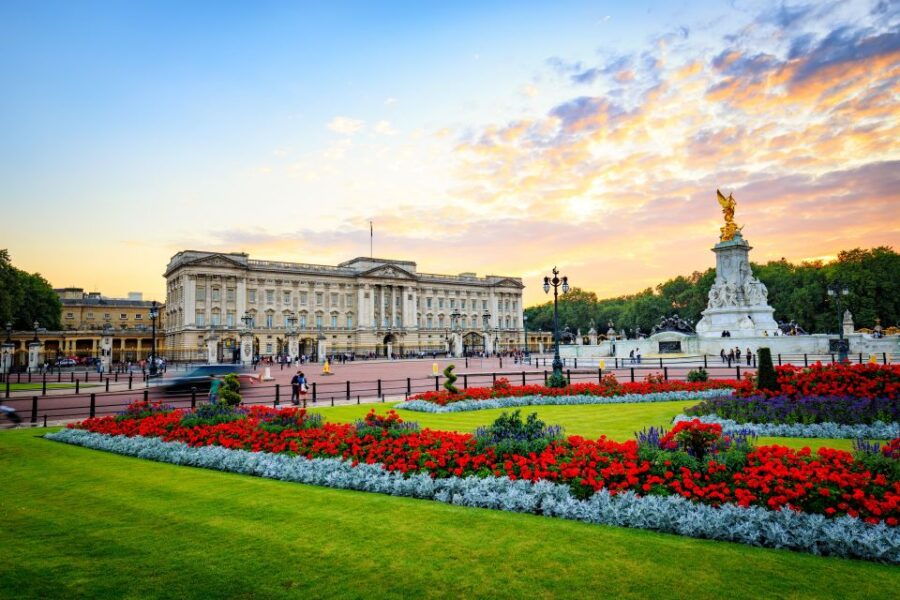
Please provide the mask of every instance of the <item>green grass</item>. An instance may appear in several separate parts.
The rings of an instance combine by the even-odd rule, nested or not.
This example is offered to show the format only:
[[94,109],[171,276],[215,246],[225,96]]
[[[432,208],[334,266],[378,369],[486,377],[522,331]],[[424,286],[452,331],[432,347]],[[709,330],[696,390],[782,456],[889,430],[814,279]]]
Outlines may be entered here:
[[516,598],[610,597],[621,598],[891,598],[900,587],[900,568],[866,563],[533,516],[451,506],[433,502],[322,488],[145,461],[41,440],[36,430],[0,431],[0,541],[4,563],[0,573],[0,598],[86,598],[471,597]]
[[[521,408],[523,416],[535,411],[546,423],[562,425],[567,435],[578,435],[590,438],[598,438],[601,434],[621,442],[633,438],[635,432],[649,426],[671,427],[671,419],[686,408],[697,404],[696,400],[670,402],[563,406],[538,406]],[[471,432],[479,426],[489,424],[508,408],[436,414],[398,410],[404,420],[416,421],[426,428]],[[815,450],[823,446],[850,451],[852,443],[849,439],[805,438],[779,438],[765,437],[758,440],[759,445],[778,444],[795,448],[809,447]],[[351,405],[313,409],[324,414],[326,420],[338,422],[351,422],[363,416],[374,406],[378,412],[387,412],[395,403],[386,403],[375,405]]]
[[[10,383],[10,391],[42,390],[42,382],[38,381],[39,382],[25,383]],[[74,389],[77,385],[73,383],[55,383],[47,382],[47,389]],[[80,387],[89,387],[92,385],[97,385],[99,384],[84,383],[80,383]],[[5,389],[5,384],[0,384],[0,389]]]

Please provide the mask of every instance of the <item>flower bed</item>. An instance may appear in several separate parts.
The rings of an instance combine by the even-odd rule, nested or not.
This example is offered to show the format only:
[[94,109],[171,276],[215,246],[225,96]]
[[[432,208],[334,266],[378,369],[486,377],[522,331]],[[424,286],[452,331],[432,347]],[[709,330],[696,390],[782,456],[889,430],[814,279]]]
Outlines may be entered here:
[[879,422],[897,422],[900,418],[900,403],[895,399],[885,397],[863,398],[848,396],[793,396],[785,395],[769,396],[757,394],[752,396],[720,395],[709,398],[686,410],[686,414],[694,416],[712,415],[742,423],[797,424],[827,423],[849,425],[864,425]]
[[775,367],[778,390],[758,390],[752,380],[745,380],[734,386],[736,395],[751,396],[762,394],[770,396],[784,396],[795,398],[814,396],[849,396],[855,398],[885,398],[896,400],[900,391],[900,365],[887,365],[869,364],[855,365],[847,363],[822,364],[817,363],[808,367],[789,365]]
[[675,392],[697,392],[713,390],[730,390],[740,383],[735,380],[724,380],[701,382],[667,381],[652,381],[619,383],[614,375],[607,375],[598,383],[577,383],[559,388],[536,385],[512,386],[506,378],[500,378],[490,387],[467,388],[457,393],[452,393],[446,390],[424,392],[410,397],[409,401],[421,401],[443,406],[466,401],[482,401],[499,398],[518,397],[540,397],[559,398],[571,396],[591,396],[602,397],[648,395]]
[[408,400],[395,405],[396,409],[439,414],[491,409],[546,405],[572,405],[662,402],[711,398],[716,397],[729,392],[721,389],[712,389],[698,392],[680,391],[658,392],[642,394],[628,394],[612,396],[589,395],[521,396],[498,397],[482,400],[464,400],[442,405],[423,400]]
[[876,421],[869,424],[842,424],[830,422],[816,423],[753,423],[739,422],[712,414],[704,414],[697,416],[694,412],[688,415],[680,414],[673,418],[673,423],[688,421],[697,419],[705,423],[713,423],[722,426],[725,433],[732,433],[741,431],[750,432],[757,436],[764,437],[787,437],[845,439],[892,439],[900,436],[900,423]]
[[[426,474],[434,478],[459,477],[506,477],[513,480],[548,481],[568,486],[575,497],[586,498],[603,489],[613,494],[631,491],[639,495],[680,496],[696,503],[717,506],[727,503],[779,510],[786,509],[832,516],[849,515],[870,522],[896,526],[900,517],[900,478],[870,468],[846,452],[822,448],[814,454],[808,449],[797,451],[778,446],[730,448],[717,446],[706,456],[630,441],[622,443],[604,438],[589,440],[579,436],[566,437],[540,423],[499,426],[501,419],[492,427],[490,444],[472,434],[431,430],[408,426],[394,412],[386,418],[367,418],[360,429],[350,424],[321,423],[300,409],[253,408],[236,412],[240,417],[227,421],[220,415],[204,420],[189,411],[155,412],[140,418],[99,417],[69,427],[117,437],[155,437],[167,442],[181,442],[193,447],[208,446],[318,458],[337,458],[353,464],[380,464],[386,470],[408,475]],[[521,446],[502,444],[498,437],[515,442],[530,432],[553,431],[553,436],[523,451],[502,451]],[[722,436],[722,426],[705,426],[697,419],[687,433],[703,430]]]

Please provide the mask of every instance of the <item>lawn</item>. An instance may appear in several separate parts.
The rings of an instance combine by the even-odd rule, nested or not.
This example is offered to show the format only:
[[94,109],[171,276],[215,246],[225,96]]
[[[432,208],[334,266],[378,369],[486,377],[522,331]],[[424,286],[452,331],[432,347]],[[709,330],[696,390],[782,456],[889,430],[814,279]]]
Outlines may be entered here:
[[[13,391],[42,390],[43,384],[39,381],[35,382],[29,383],[16,383],[10,382],[9,389]],[[73,383],[66,383],[48,382],[46,385],[48,389],[73,389],[77,386]],[[80,388],[89,387],[92,385],[96,386],[97,384],[84,383],[80,383]],[[5,384],[0,384],[0,389],[5,389]]]
[[433,502],[330,489],[157,463],[40,440],[41,430],[0,431],[0,545],[4,550],[4,567],[0,572],[0,598],[80,597],[89,598],[330,597],[527,597],[854,598],[891,598],[900,586],[900,570],[896,567],[566,521],[536,516],[451,506]]
[[[594,439],[602,435],[620,441],[632,439],[635,432],[647,426],[670,427],[672,418],[698,402],[695,400],[669,402],[564,406],[542,406],[524,407],[520,409],[524,416],[536,411],[540,418],[550,424],[558,424],[563,426],[567,435],[578,435]],[[479,426],[489,424],[506,409],[493,409],[453,413],[435,414],[402,410],[398,412],[404,420],[417,421],[424,427],[435,429],[472,432]],[[326,420],[338,422],[351,422],[362,417],[374,406],[378,412],[387,412],[395,403],[385,403],[376,405],[350,405],[313,409],[324,414]],[[779,444],[795,448],[810,447],[814,449],[824,446],[840,449],[850,450],[852,442],[847,439],[803,438],[759,438],[758,444]]]

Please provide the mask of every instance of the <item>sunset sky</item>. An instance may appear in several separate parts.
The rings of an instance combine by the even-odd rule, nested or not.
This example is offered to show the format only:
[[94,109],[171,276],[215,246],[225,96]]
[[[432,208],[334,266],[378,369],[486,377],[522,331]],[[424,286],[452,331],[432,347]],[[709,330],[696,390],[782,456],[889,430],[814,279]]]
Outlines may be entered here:
[[332,264],[369,253],[369,219],[374,219],[374,255],[416,261],[421,272],[517,275],[525,278],[527,304],[544,300],[539,279],[557,264],[574,285],[608,296],[637,291],[667,278],[712,266],[721,217],[714,190],[733,191],[753,260],[832,258],[840,249],[900,244],[900,1],[779,3],[733,2],[497,2],[313,3],[85,2],[4,2],[0,8],[0,223],[0,242],[18,267],[43,274],[55,286],[80,286],[115,296],[138,290],[155,299],[164,297],[163,270],[171,255],[183,248],[246,252],[257,258]]

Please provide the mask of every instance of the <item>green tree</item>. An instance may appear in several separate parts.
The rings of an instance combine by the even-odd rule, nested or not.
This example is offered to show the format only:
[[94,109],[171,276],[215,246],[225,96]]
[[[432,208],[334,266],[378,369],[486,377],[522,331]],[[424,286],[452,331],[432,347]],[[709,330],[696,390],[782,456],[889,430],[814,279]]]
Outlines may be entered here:
[[35,320],[40,326],[53,330],[60,330],[61,302],[49,283],[37,273],[31,274],[16,268],[12,264],[7,250],[3,249],[0,253],[0,323],[11,322],[14,329],[22,330],[31,329]]

